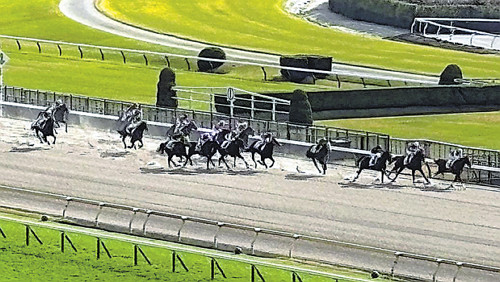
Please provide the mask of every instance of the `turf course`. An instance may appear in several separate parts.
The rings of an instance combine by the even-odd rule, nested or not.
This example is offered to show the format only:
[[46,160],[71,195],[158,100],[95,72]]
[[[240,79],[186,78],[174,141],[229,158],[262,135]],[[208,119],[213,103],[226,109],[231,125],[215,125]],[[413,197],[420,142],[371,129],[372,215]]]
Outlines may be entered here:
[[500,112],[481,113],[451,114],[435,115],[400,117],[376,118],[348,119],[316,122],[317,124],[378,132],[383,132],[393,137],[437,140],[457,144],[474,147],[480,147],[489,149],[500,150]]
[[353,34],[319,26],[285,13],[283,6],[286,0],[249,0],[245,1],[225,0],[196,0],[186,1],[164,0],[98,0],[98,7],[110,16],[129,23],[150,29],[193,39],[225,45],[284,54],[296,54],[300,53],[330,55],[334,57],[335,61],[379,67],[389,69],[431,74],[438,74],[450,63],[458,64],[462,69],[465,77],[500,77],[500,56],[492,55],[481,55],[402,43],[385,40],[367,35]]
[[[134,267],[133,252],[133,244],[118,240],[102,239],[113,258],[107,258],[105,251],[101,246],[101,258],[96,260],[96,238],[74,232],[65,232],[76,248],[77,252],[72,249],[68,241],[65,241],[65,253],[60,252],[60,231],[35,226],[31,226],[34,231],[44,244],[40,245],[34,236],[30,234],[30,246],[25,245],[25,226],[21,223],[0,220],[0,227],[8,238],[0,237],[0,262],[2,266],[2,280],[29,281],[61,281],[65,280],[80,281],[137,281],[150,280],[173,281],[210,281],[210,258],[187,252],[177,252],[190,271],[185,271],[177,259],[176,266],[176,272],[172,272],[172,251],[167,249],[144,246],[140,246],[153,265],[148,264],[139,253],[138,265]],[[228,279],[224,279],[218,270],[214,281],[250,281],[251,265],[227,259],[217,259]],[[262,275],[270,281],[291,281],[291,272],[269,267],[259,266],[258,268]],[[310,266],[306,268],[351,277],[367,279],[369,274],[344,269],[314,266]],[[298,273],[304,281],[333,281],[326,278],[303,273]],[[269,262],[287,265],[298,265],[294,262],[276,259],[258,259]],[[198,248],[186,246],[187,249],[202,250]],[[145,241],[158,243],[159,241],[145,239]],[[111,235],[113,233],[96,231],[103,234]],[[14,218],[27,219],[15,216]],[[55,226],[61,225],[48,223]]]

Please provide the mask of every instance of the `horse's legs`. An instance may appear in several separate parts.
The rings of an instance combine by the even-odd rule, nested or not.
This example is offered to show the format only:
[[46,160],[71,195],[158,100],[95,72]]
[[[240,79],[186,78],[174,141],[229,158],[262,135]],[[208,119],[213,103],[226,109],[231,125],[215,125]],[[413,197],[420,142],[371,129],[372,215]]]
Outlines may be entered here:
[[219,159],[219,166],[222,159],[222,161],[223,161],[226,166],[226,167],[229,171],[229,167],[225,159],[225,155],[221,155],[221,157]]
[[137,140],[141,143],[140,144],[139,149],[143,147],[143,143],[142,139]]
[[122,141],[124,145],[124,149],[128,148],[127,147],[125,140],[126,136],[123,136],[122,139]]
[[318,166],[315,158],[312,158],[313,162],[315,166],[319,172],[320,173],[322,173]]
[[244,158],[239,152],[237,156],[243,160],[247,169],[249,168],[249,165]]
[[67,133],[68,132],[67,129],[67,124],[68,123],[64,122],[65,126],[65,132]]
[[327,163],[324,163],[323,166],[323,175],[326,175],[327,167]]
[[274,158],[271,156],[270,157],[271,161],[272,159],[272,165],[271,163],[270,167],[274,167],[273,166],[275,162]]
[[358,178],[362,170],[362,168],[359,168],[357,172],[357,174],[352,181],[353,182],[355,182]]
[[54,139],[52,144],[55,144],[56,140],[56,136],[54,135],[52,135]]
[[395,181],[399,175],[404,169],[404,167],[402,167],[396,172],[396,176],[391,180],[391,182],[395,182]]
[[412,170],[412,182],[414,185],[415,181],[415,170]]
[[233,164],[233,168],[237,167],[236,166],[236,155],[232,157],[234,158]]
[[255,165],[255,168],[257,168],[257,162],[255,160],[255,152],[252,151],[251,156],[252,154],[252,159]]
[[385,168],[384,170],[383,168],[381,171],[381,182],[383,185],[384,181],[384,175],[386,172]]
[[429,180],[425,175],[422,169],[417,170],[421,173],[425,180],[427,184],[430,184],[430,181]]

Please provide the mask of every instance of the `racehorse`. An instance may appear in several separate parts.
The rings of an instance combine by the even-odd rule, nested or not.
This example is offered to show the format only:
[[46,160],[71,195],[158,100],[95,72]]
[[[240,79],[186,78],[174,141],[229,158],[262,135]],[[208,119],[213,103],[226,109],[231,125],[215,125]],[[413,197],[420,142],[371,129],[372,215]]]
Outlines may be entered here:
[[[172,149],[167,148],[167,143],[171,141],[164,141],[166,142],[162,142],[157,150],[160,154],[166,153],[167,155],[168,162],[167,162],[169,167],[171,167],[171,163],[173,163],[175,167],[176,166],[180,166],[171,159],[175,156],[179,157],[182,159],[184,157],[188,158],[188,156],[186,152],[186,146],[183,142],[179,141],[174,141],[172,145]],[[187,159],[186,162],[187,164]]]
[[250,145],[246,151],[251,152],[252,158],[254,162],[255,166],[256,169],[257,167],[257,163],[254,156],[256,152],[257,153],[261,156],[261,160],[259,161],[258,162],[266,167],[266,170],[268,167],[266,163],[265,164],[265,159],[271,159],[272,163],[269,167],[271,167],[274,165],[275,161],[273,157],[273,153],[274,145],[281,146],[281,145],[277,140],[277,139],[272,136],[271,136],[270,140],[265,139],[267,140],[264,142],[259,140],[255,141]]
[[362,170],[367,169],[378,171],[380,171],[382,175],[381,180],[382,184],[384,179],[384,174],[386,174],[387,161],[388,162],[392,161],[391,160],[391,155],[388,151],[383,151],[382,155],[379,157],[375,164],[371,166],[369,165],[370,157],[371,156],[364,156],[358,159],[357,163],[358,165],[358,169],[356,177],[352,180],[352,182],[356,181],[360,174]]
[[219,146],[218,151],[220,155],[219,162],[219,166],[222,160],[228,169],[229,169],[229,167],[225,159],[226,156],[228,155],[234,158],[233,168],[234,167],[236,166],[236,159],[237,157],[243,160],[246,166],[246,168],[249,168],[249,165],[241,154],[241,150],[239,149],[245,149],[244,142],[242,138],[236,137],[235,139],[230,141],[225,141],[230,143],[224,148]]
[[[329,147],[327,144],[320,144],[318,149],[314,148],[319,145],[313,145],[308,149],[306,153],[306,157],[312,159],[315,166],[318,169],[319,173],[326,174],[327,167],[327,163],[329,160],[329,156],[330,152]],[[321,171],[317,164],[317,160],[322,166],[323,171]]]
[[457,160],[452,164],[451,168],[446,168],[446,164],[447,160],[442,159],[434,160],[434,161],[438,166],[438,170],[434,175],[434,177],[438,175],[438,174],[451,173],[455,175],[455,177],[452,183],[452,184],[457,181],[461,182],[462,183],[463,182],[460,176],[466,164],[470,169],[471,167],[471,163],[468,155]]
[[429,180],[425,175],[422,169],[422,162],[426,165],[429,173],[429,177],[431,177],[430,174],[431,174],[429,165],[425,161],[425,156],[422,150],[418,150],[413,157],[409,163],[405,165],[404,162],[405,156],[398,156],[394,158],[390,163],[394,162],[394,166],[387,176],[390,178],[390,174],[393,172],[396,172],[396,176],[392,180],[393,183],[401,172],[406,168],[410,169],[412,172],[412,179],[415,184],[415,171],[419,171],[424,178],[427,184],[431,184]]
[[[41,143],[48,142],[46,143],[50,145],[50,143],[47,139],[48,136],[53,136],[54,140],[52,144],[55,144],[56,140],[55,132],[54,127],[54,120],[52,116],[48,113],[44,111],[43,111],[38,114],[38,115],[36,120],[32,122],[31,127],[31,129],[35,131],[35,134],[39,139]],[[42,136],[39,136],[41,132]]]
[[168,137],[172,137],[177,134],[181,134],[184,136],[189,136],[192,130],[197,130],[198,128],[196,124],[192,119],[189,123],[178,130],[180,132],[176,132],[176,125],[172,125],[167,131],[166,136]]
[[208,171],[209,167],[210,162],[215,168],[215,165],[212,160],[213,154],[214,156],[217,151],[218,147],[218,145],[215,141],[209,140],[203,144],[199,150],[197,150],[197,142],[190,142],[190,145],[188,151],[187,158],[184,164],[185,167],[188,161],[189,161],[192,166],[193,164],[191,158],[193,155],[198,154],[207,158],[207,169]]
[[126,148],[127,148],[126,144],[125,139],[128,136],[132,137],[131,138],[131,144],[128,148],[132,148],[136,149],[135,142],[139,141],[139,144],[140,142],[139,148],[143,148],[143,140],[142,142],[143,134],[144,130],[149,130],[145,121],[139,121],[139,122],[129,125],[125,131],[125,135],[122,135],[122,141],[125,147]]
[[60,123],[64,123],[65,125],[65,131],[67,134],[67,123],[69,112],[68,108],[67,107],[65,103],[59,104],[54,105],[49,108],[53,118],[54,118],[55,123],[55,127],[58,128],[60,127]]

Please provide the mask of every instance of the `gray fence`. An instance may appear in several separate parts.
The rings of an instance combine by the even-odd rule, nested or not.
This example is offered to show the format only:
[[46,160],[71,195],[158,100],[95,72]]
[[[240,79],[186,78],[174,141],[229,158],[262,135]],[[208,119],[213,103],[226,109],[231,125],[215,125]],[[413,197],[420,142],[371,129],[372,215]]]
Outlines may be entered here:
[[[390,139],[388,135],[354,130],[329,127],[315,126],[304,126],[283,122],[253,119],[249,117],[241,116],[230,117],[230,116],[212,111],[206,112],[192,110],[169,108],[162,108],[149,105],[141,105],[143,112],[143,120],[165,123],[174,123],[177,117],[181,114],[186,114],[196,121],[199,126],[206,128],[210,128],[221,120],[227,120],[232,128],[236,128],[236,123],[245,121],[259,134],[265,132],[272,132],[277,138],[314,143],[321,138],[326,137],[332,139],[339,139],[349,143],[352,148],[365,149],[381,144],[385,148],[390,149]],[[41,106],[48,106],[60,99],[67,105],[70,110],[100,114],[117,116],[130,106],[131,102],[120,101],[88,97],[77,95],[62,94],[54,92],[26,89],[22,88],[5,86],[3,90],[4,97],[4,101],[36,105]]]

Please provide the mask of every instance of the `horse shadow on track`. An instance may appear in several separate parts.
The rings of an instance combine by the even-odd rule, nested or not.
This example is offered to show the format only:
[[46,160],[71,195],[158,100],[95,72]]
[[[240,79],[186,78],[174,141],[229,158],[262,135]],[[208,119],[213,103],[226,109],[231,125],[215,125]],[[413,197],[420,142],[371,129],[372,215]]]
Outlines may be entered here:
[[368,183],[348,182],[338,182],[338,184],[341,188],[362,189],[377,189],[396,190],[410,188],[409,186],[392,183]]
[[285,179],[289,180],[306,181],[310,179],[315,179],[324,177],[320,175],[304,174],[297,174],[292,173],[285,175]]
[[203,168],[187,169],[182,167],[171,169],[166,169],[162,167],[156,167],[152,168],[146,167],[141,167],[140,169],[141,173],[146,174],[160,174],[181,175],[185,175],[187,176],[204,174],[211,175],[230,175],[245,176],[254,175],[262,173],[262,171],[252,170],[243,170],[239,171],[229,170],[218,170],[210,169],[212,170],[207,170]]
[[130,152],[128,151],[110,150],[107,150],[100,153],[100,155],[101,158],[114,158],[125,157],[125,156],[130,154]]
[[23,147],[12,147],[9,151],[9,152],[18,153],[26,153],[30,152],[37,151],[49,150],[49,148],[39,147],[33,146],[27,147],[21,146]]

